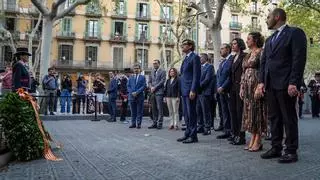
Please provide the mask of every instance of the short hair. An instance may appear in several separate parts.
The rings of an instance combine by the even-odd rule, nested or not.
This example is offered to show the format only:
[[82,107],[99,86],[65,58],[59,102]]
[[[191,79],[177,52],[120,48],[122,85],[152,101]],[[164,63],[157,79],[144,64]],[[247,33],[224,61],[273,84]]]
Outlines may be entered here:
[[189,39],[186,39],[182,41],[182,44],[186,44],[190,46],[192,46],[191,49],[191,51],[194,51],[195,49],[195,42],[194,41]]
[[161,61],[157,59],[153,60],[155,61],[159,64],[162,64],[159,62]]
[[204,53],[202,53],[201,52],[200,57],[205,57],[203,58],[207,61],[209,61],[209,59],[208,54]]
[[249,35],[252,36],[253,40],[256,44],[256,45],[258,48],[262,48],[264,44],[264,38],[260,32],[250,32]]
[[51,66],[49,69],[48,67],[48,72],[55,69],[53,67],[52,68]]
[[140,69],[141,69],[141,65],[139,63],[135,63],[133,66],[133,68],[138,67]]
[[230,55],[231,51],[231,47],[230,44],[226,43],[221,44],[225,46],[226,46],[227,50],[228,49]]
[[244,40],[240,38],[235,38],[231,41],[236,41],[238,46],[241,51],[243,51],[247,48],[246,47]]
[[273,15],[275,16],[279,16],[280,18],[280,20],[285,21],[286,21],[287,17],[286,19],[286,13],[284,9],[280,8],[275,8],[272,12]]

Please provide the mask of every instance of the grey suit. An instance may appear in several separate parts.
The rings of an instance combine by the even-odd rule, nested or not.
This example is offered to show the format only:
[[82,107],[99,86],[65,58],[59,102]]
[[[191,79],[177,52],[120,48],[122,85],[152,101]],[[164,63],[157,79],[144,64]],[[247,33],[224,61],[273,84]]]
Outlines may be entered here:
[[164,86],[166,78],[166,72],[160,68],[156,69],[158,70],[152,70],[151,75],[149,79],[149,85],[150,87],[154,87],[155,89],[154,93],[151,94],[151,100],[153,119],[153,124],[159,126],[157,127],[162,127],[163,119],[163,102],[164,90]]

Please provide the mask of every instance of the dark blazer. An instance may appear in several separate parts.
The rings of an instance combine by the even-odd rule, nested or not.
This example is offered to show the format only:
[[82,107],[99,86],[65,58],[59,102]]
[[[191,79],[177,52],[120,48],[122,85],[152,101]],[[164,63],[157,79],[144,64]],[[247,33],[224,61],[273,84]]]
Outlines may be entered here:
[[209,96],[212,95],[212,87],[214,71],[213,65],[206,63],[205,65],[201,66],[201,70],[200,85],[200,93],[201,95],[205,95]]
[[30,75],[28,69],[20,62],[18,62],[14,64],[12,72],[13,87],[14,89],[12,90],[17,90],[19,88],[25,88],[29,89],[30,87]]
[[231,82],[231,77],[230,77],[233,60],[233,57],[231,56],[229,56],[229,58],[224,60],[220,63],[219,68],[217,72],[217,88],[222,87],[226,93],[227,92],[230,90]]
[[[240,86],[241,78],[243,70],[242,65],[244,57],[248,54],[243,52],[241,53],[240,53],[238,58],[236,62],[234,63],[232,63],[231,74],[231,90],[234,91],[240,91]],[[235,57],[236,56],[233,56],[233,61]]]
[[264,84],[266,88],[272,88],[278,90],[286,90],[289,84],[292,85],[296,85],[298,89],[300,88],[306,62],[307,44],[306,36],[304,32],[299,28],[286,26],[279,35],[277,39],[272,43],[273,36],[269,37],[266,41],[265,46],[261,60],[261,71],[259,81]]
[[180,70],[181,76],[180,81],[181,79],[181,95],[184,96],[189,96],[190,91],[197,93],[199,89],[200,83],[201,67],[200,58],[196,53],[192,52],[189,56],[185,58],[183,62]]
[[[128,99],[129,101],[140,100],[144,100],[144,91],[146,87],[146,80],[144,75],[139,75],[137,82],[136,83],[135,75],[131,75],[129,79],[127,84],[128,94]],[[132,94],[133,92],[137,92],[138,94],[138,96],[137,97],[133,97]]]
[[112,80],[110,82],[109,86],[108,91],[107,91],[109,95],[109,99],[116,99],[117,97],[118,86],[118,82],[116,78],[112,78]]
[[180,78],[178,77],[174,79],[172,83],[171,84],[171,80],[169,78],[166,82],[164,93],[164,96],[167,97],[180,97]]
[[156,73],[154,68],[152,71],[149,79],[149,84],[153,87],[155,88],[155,94],[158,95],[163,95],[164,93],[164,85],[166,81],[166,71],[165,71],[160,68],[159,68]]

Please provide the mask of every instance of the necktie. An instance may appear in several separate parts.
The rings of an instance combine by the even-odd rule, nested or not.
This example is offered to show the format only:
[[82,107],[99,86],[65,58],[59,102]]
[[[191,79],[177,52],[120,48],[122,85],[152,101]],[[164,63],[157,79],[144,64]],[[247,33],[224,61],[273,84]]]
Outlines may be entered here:
[[138,80],[138,76],[140,75],[135,75],[135,84],[137,84]]

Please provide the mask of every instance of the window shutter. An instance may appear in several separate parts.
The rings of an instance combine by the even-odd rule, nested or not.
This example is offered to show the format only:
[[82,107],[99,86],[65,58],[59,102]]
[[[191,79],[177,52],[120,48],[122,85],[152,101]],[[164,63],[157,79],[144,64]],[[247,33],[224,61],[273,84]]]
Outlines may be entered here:
[[150,6],[150,4],[147,4],[147,17],[151,17]]
[[173,7],[171,5],[169,8],[169,20],[173,20]]
[[100,19],[97,23],[97,35],[100,39],[101,36],[102,28],[102,20]]
[[70,59],[68,60],[73,60],[73,46],[72,45],[68,46],[70,47]]
[[127,36],[127,23],[125,22],[123,22],[123,36]]
[[139,17],[139,9],[140,3],[137,3],[136,8],[136,17]]
[[161,4],[160,15],[161,19],[164,18],[164,12],[163,14],[164,8],[163,4],[162,6]]
[[113,37],[115,34],[115,21],[113,19],[112,23],[112,27],[111,25],[112,31],[111,29],[112,35]]
[[124,0],[124,15],[127,15],[127,0]]
[[150,24],[147,24],[148,29],[147,27],[147,33],[146,37],[147,41],[150,41],[150,27],[151,29]]
[[139,26],[138,28],[139,24],[137,23],[136,22],[135,29],[135,33],[136,39],[139,39],[140,35],[139,34],[139,29],[138,31]]
[[89,20],[88,20],[84,23],[86,23],[85,35],[88,36],[89,34],[88,35],[88,30],[89,26],[88,28],[89,24]]
[[58,45],[58,52],[59,60],[62,60],[62,46],[60,45]]
[[61,30],[61,32],[64,32],[65,30],[65,19],[62,19],[61,22],[60,26]]

